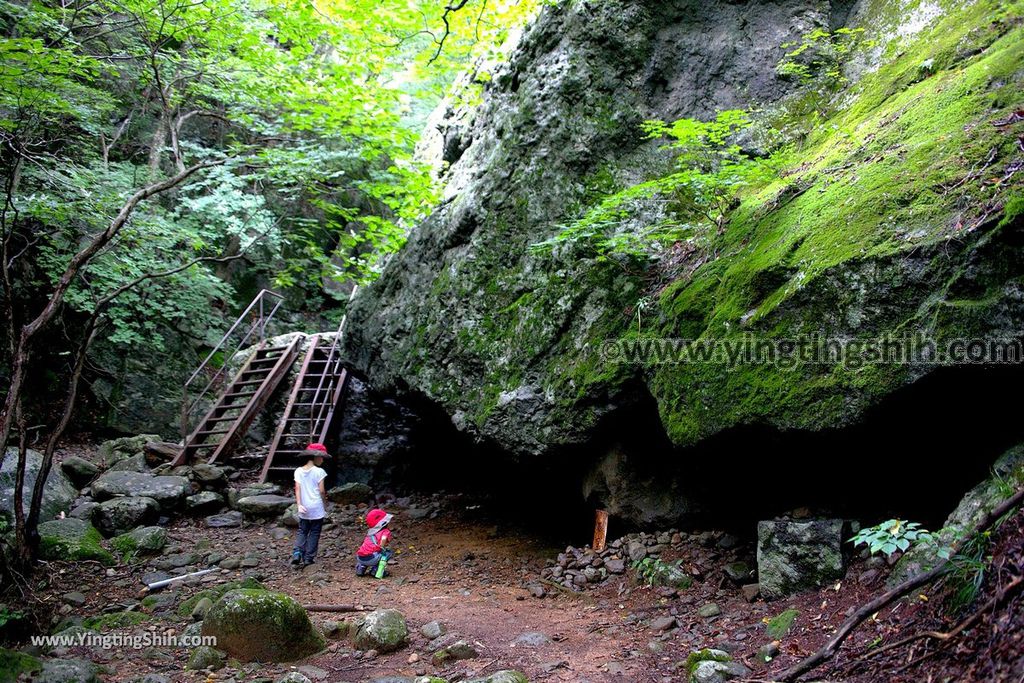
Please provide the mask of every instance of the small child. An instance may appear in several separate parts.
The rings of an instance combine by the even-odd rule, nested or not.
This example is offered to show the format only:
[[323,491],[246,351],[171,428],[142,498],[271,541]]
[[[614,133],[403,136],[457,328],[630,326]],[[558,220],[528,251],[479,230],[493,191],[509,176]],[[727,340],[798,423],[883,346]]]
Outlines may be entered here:
[[385,562],[390,556],[390,551],[383,550],[391,536],[391,531],[385,527],[394,516],[381,509],[371,509],[367,515],[366,522],[369,528],[363,542],[357,552],[355,570],[356,576],[363,576],[369,574],[373,574],[383,556]]
[[319,466],[331,458],[325,446],[319,443],[311,443],[299,454],[308,461],[294,471],[296,504],[298,508],[299,528],[290,563],[297,568],[300,564],[304,567],[314,563],[318,548],[318,544],[326,512],[325,505],[326,497],[324,481],[328,474]]

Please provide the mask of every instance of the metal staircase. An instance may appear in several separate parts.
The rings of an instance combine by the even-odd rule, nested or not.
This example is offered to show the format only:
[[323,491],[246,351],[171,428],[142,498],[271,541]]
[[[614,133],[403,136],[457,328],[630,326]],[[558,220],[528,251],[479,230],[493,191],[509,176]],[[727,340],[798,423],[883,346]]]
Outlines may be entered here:
[[344,319],[331,345],[327,345],[319,334],[313,336],[293,386],[285,409],[277,428],[260,475],[260,483],[273,476],[284,476],[302,463],[298,455],[310,442],[325,442],[331,433],[335,416],[340,413],[340,407],[348,379],[348,373],[341,363],[339,342],[344,324]]
[[248,429],[255,417],[266,405],[274,391],[291,368],[298,354],[299,337],[295,337],[289,345],[270,347],[261,342],[255,351],[186,440],[182,451],[173,464],[185,464],[200,456],[212,463],[230,453]]

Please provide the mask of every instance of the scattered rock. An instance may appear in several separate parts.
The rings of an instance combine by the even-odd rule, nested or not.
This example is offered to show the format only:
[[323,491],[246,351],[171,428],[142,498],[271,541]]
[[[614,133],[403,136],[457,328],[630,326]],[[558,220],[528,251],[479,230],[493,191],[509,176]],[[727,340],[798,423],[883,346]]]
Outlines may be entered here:
[[529,647],[540,647],[552,643],[552,639],[542,632],[526,632],[516,637],[513,644]]
[[69,516],[87,521],[91,521],[96,510],[99,506],[99,504],[93,501],[86,501],[74,507],[69,514]]
[[669,630],[677,625],[677,621],[675,617],[671,616],[665,616],[654,619],[650,623],[650,628],[655,631],[660,632]]
[[243,521],[243,514],[235,509],[226,513],[208,516],[205,520],[205,525],[209,528],[214,528],[237,527],[241,526]]
[[121,461],[145,450],[147,443],[160,441],[160,436],[152,434],[143,434],[135,436],[124,437],[103,442],[98,449],[98,455],[104,466],[109,467]]
[[502,670],[481,678],[476,678],[465,681],[465,683],[530,683],[524,673],[513,670]]
[[190,616],[195,621],[203,621],[206,615],[213,606],[213,601],[208,597],[202,597],[195,605],[191,611]]
[[80,592],[70,592],[61,596],[61,601],[74,607],[80,607],[84,605],[86,601],[86,596]]
[[432,659],[434,666],[441,667],[453,661],[463,660],[476,658],[480,655],[473,646],[465,641],[456,641],[456,642],[439,650],[433,654]]
[[773,640],[781,640],[789,631],[800,612],[795,609],[788,609],[768,621],[766,625],[766,633],[769,638]]
[[723,570],[727,577],[736,584],[740,584],[750,583],[755,576],[755,570],[746,563],[742,561],[738,561],[726,565]]
[[754,602],[760,594],[760,584],[756,583],[751,584],[742,585],[741,589],[744,599],[748,602]]
[[426,639],[433,640],[440,637],[446,633],[446,630],[443,624],[438,621],[431,621],[420,627],[420,632]]
[[704,618],[709,618],[721,615],[721,608],[715,603],[708,603],[698,609],[698,615]]
[[224,654],[212,647],[206,646],[197,646],[191,653],[185,668],[187,670],[218,670],[224,667],[225,663],[225,659]]
[[192,477],[206,488],[220,488],[226,485],[226,476],[223,469],[215,465],[204,463],[200,463],[192,466]]

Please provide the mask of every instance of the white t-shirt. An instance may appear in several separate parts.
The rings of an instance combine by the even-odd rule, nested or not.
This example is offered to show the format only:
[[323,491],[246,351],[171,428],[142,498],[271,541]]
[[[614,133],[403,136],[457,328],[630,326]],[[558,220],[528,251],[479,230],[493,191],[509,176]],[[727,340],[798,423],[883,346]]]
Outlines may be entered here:
[[319,485],[327,476],[326,472],[321,468],[314,466],[308,470],[302,467],[295,468],[294,479],[299,486],[301,503],[306,509],[305,513],[299,513],[299,518],[313,520],[325,518],[325,511],[324,502],[319,491]]

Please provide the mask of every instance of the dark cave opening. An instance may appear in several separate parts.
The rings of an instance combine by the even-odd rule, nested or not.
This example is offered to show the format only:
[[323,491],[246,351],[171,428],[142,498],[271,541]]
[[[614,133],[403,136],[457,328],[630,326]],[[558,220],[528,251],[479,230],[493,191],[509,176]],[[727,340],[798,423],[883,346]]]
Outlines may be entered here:
[[[872,524],[892,516],[922,522],[927,528],[938,529],[966,491],[986,477],[994,461],[1007,449],[1024,441],[1024,420],[1019,419],[1015,390],[1024,385],[1024,366],[960,366],[939,369],[884,398],[851,426],[814,432],[750,425],[729,429],[691,448],[672,449],[659,424],[654,400],[644,392],[604,420],[589,443],[538,457],[515,456],[487,441],[477,441],[455,429],[447,415],[435,404],[423,401],[415,406],[422,419],[412,453],[391,470],[390,484],[401,490],[458,492],[472,498],[481,519],[522,528],[554,543],[581,545],[590,540],[595,509],[603,505],[600,492],[586,500],[581,492],[584,476],[614,440],[632,455],[630,477],[646,486],[661,487],[660,495],[683,495],[692,501],[692,513],[657,528],[725,529],[746,537],[755,534],[756,522],[802,508],[817,516],[838,516]],[[613,513],[609,523],[609,540],[635,529],[653,529]]]

